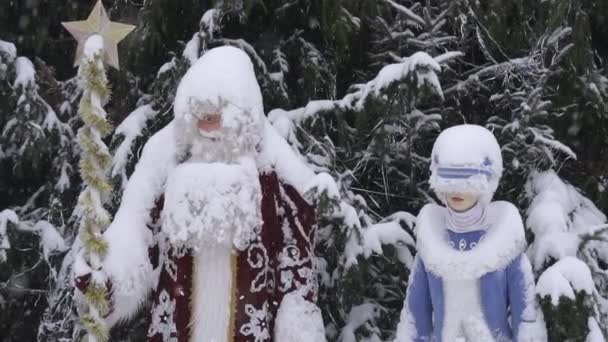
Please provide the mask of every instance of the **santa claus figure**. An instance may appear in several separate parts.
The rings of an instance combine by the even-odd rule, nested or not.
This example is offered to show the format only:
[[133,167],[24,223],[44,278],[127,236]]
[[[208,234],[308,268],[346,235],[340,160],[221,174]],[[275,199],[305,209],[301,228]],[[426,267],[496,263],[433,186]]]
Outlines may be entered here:
[[[150,324],[147,341],[238,342],[244,341],[311,342],[324,341],[323,324],[319,310],[315,304],[316,288],[312,249],[314,210],[302,196],[304,185],[314,175],[305,167],[268,123],[264,115],[261,94],[249,56],[234,47],[219,47],[206,52],[185,75],[178,88],[174,105],[175,120],[149,139],[136,168],[125,189],[120,208],[113,222],[103,235],[110,247],[102,268],[111,286],[112,311],[105,318],[109,326],[128,319],[150,302]],[[77,287],[84,289],[88,279],[86,265],[77,265]]]
[[522,220],[516,207],[505,201],[491,201],[500,179],[503,167],[500,148],[493,134],[482,126],[462,125],[449,128],[439,135],[432,150],[430,186],[445,205],[429,204],[422,209],[417,219],[417,254],[411,274],[395,342],[432,341],[440,342],[547,341],[544,322],[535,302],[535,287],[531,266],[525,254],[526,242]]

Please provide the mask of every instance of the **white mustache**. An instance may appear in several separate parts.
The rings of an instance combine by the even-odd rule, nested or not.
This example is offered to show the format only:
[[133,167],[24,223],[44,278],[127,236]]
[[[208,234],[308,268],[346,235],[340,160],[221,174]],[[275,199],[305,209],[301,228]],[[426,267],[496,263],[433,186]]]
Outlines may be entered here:
[[211,139],[214,140],[219,139],[222,135],[221,128],[217,130],[209,132],[207,131],[205,131],[199,128],[198,130],[200,135],[205,138]]

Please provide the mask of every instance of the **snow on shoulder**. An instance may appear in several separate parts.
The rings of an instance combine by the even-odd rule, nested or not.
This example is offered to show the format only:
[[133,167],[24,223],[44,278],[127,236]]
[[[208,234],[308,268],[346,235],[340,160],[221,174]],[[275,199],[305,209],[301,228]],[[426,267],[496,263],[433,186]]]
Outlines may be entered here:
[[304,194],[312,185],[315,174],[310,168],[294,151],[284,138],[279,135],[275,129],[266,118],[263,118],[264,124],[264,134],[260,151],[258,155],[257,161],[260,171],[275,171],[280,180],[283,181],[296,188],[300,194]]
[[488,210],[488,221],[494,224],[475,248],[467,251],[460,251],[455,249],[448,244],[445,219],[447,215],[446,208],[435,204],[428,204],[420,211],[417,221],[416,233],[418,237],[417,246],[427,269],[433,273],[444,278],[459,279],[476,279],[489,272],[506,268],[511,261],[525,251],[526,243],[522,219],[516,207],[510,203],[501,201],[489,203]]
[[[145,145],[140,159],[124,190],[120,206],[112,223],[104,233],[104,239],[108,240],[109,250],[105,259],[103,269],[113,281],[113,288],[117,303],[116,312],[127,312],[134,313],[145,300],[147,291],[151,290],[154,282],[148,256],[148,245],[152,239],[151,232],[146,226],[150,219],[150,212],[156,205],[156,201],[163,193],[167,175],[177,165],[173,123],[169,124],[151,137]],[[121,318],[111,314],[107,321],[111,325]]]

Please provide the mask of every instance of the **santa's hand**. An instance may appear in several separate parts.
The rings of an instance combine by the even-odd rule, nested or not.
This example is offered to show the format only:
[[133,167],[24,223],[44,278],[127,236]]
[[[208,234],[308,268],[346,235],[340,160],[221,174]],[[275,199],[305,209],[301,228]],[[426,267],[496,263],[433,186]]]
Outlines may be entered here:
[[75,287],[82,293],[85,294],[90,284],[91,277],[90,273],[80,276],[76,276],[74,280]]
[[74,282],[75,287],[77,288],[84,294],[86,293],[86,289],[89,287],[91,280],[93,270],[89,263],[85,259],[83,251],[82,250],[76,253],[75,261],[73,266]]

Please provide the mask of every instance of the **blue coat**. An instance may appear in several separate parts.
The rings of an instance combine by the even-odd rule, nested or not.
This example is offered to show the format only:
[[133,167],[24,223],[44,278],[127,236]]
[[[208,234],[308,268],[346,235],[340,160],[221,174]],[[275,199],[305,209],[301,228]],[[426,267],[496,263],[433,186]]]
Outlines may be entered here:
[[[464,233],[457,233],[447,230],[442,218],[445,213],[439,206],[433,205],[423,208],[417,222],[419,252],[414,262],[396,340],[400,342],[419,341],[453,342],[443,340],[443,328],[445,314],[444,279],[451,276],[479,280],[479,293],[482,312],[487,326],[496,341],[520,341],[520,337],[530,333],[519,333],[523,325],[537,323],[533,277],[531,266],[523,251],[526,247],[520,215],[513,206],[505,202],[490,203],[489,218],[491,225],[488,231],[476,231]],[[543,341],[546,337],[530,338],[526,335],[526,340]],[[475,262],[479,263],[479,267],[475,267]]]

